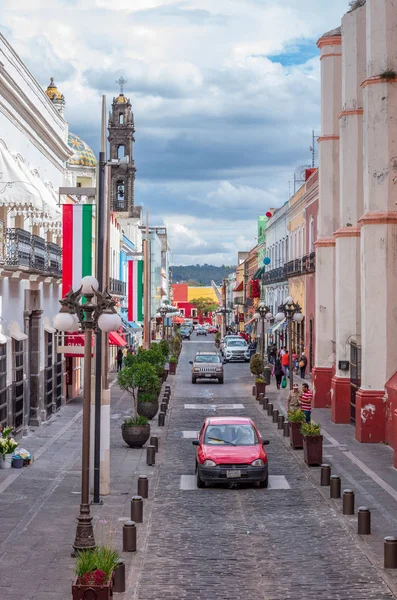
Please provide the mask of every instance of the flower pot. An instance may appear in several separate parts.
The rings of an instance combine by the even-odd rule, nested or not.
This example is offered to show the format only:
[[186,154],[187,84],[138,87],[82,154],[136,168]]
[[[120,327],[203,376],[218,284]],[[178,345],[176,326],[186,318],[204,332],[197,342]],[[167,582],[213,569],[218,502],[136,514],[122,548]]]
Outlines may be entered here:
[[266,392],[266,383],[264,382],[256,382],[256,399],[259,400],[259,394],[263,393],[264,395]]
[[159,406],[158,402],[140,402],[138,398],[138,402],[137,409],[138,415],[146,417],[151,420],[155,417],[158,411]]
[[72,600],[108,600],[113,597],[113,592],[112,588],[113,582],[113,577],[107,584],[99,586],[93,585],[82,585],[77,582],[77,578],[72,586]]
[[4,469],[8,469],[11,468],[12,464],[12,454],[8,454],[4,455],[0,455],[0,468]]
[[175,362],[170,362],[169,367],[169,374],[171,375],[175,375],[176,373],[176,369],[177,363]]
[[22,468],[24,464],[24,459],[21,457],[14,457],[12,461],[12,467],[15,468]]
[[309,465],[322,465],[322,451],[323,435],[314,435],[312,436],[303,436],[303,440],[304,458],[305,462]]
[[298,422],[289,422],[290,441],[290,445],[295,449],[302,449],[303,447],[303,437],[300,431],[300,430],[302,423]]
[[128,426],[123,423],[121,430],[123,439],[127,445],[133,448],[140,448],[146,443],[150,436],[150,425],[138,425]]

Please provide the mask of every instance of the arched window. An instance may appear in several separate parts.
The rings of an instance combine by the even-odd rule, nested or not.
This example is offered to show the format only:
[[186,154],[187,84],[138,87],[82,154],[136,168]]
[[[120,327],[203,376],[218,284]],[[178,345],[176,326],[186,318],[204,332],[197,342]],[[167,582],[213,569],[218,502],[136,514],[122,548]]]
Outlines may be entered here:
[[306,247],[305,230],[305,225],[303,225],[302,230],[302,256],[305,255]]
[[312,253],[314,250],[314,219],[312,215],[310,219],[309,238],[309,253]]
[[119,124],[122,125],[124,124],[124,115],[125,114],[121,113],[119,115]]
[[118,180],[116,183],[116,210],[124,210],[125,206],[125,187],[124,180]]
[[119,145],[117,149],[117,158],[120,159],[124,157],[125,155],[125,146],[123,145]]

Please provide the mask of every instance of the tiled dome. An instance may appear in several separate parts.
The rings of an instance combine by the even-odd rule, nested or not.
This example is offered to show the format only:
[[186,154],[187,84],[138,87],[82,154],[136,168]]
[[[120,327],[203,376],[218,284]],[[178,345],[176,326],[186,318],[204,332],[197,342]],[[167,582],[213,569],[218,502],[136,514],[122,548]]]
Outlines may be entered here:
[[125,97],[123,93],[120,93],[118,97],[117,96],[116,101],[119,105],[120,104],[128,103],[128,99]]
[[68,145],[74,152],[73,156],[69,160],[70,165],[90,167],[96,167],[97,161],[95,155],[91,148],[77,135],[69,132],[68,139]]
[[64,100],[64,96],[60,93],[56,86],[54,82],[54,78],[52,76],[50,79],[50,83],[45,91],[45,92],[49,99],[53,101],[56,100],[62,101]]

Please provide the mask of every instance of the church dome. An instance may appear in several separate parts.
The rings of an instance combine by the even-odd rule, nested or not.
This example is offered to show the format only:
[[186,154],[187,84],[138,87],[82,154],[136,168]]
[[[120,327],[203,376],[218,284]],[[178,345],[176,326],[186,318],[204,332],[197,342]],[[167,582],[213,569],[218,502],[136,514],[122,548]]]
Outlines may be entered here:
[[74,152],[72,156],[69,160],[69,165],[91,167],[96,167],[97,161],[95,155],[93,151],[80,137],[73,133],[69,132],[68,137],[68,145]]
[[121,104],[128,103],[128,99],[124,95],[123,93],[120,93],[118,97],[116,99],[116,103]]
[[53,101],[56,100],[64,100],[64,96],[59,91],[54,82],[54,78],[52,76],[50,79],[50,83],[45,91],[45,92],[49,99]]

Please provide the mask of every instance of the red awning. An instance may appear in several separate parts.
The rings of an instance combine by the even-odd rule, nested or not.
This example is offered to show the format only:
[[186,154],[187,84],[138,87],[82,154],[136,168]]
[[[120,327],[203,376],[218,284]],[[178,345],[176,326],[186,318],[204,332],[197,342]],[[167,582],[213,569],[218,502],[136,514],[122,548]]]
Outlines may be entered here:
[[236,284],[235,289],[234,287],[233,292],[236,292],[243,291],[244,285],[243,281],[240,281],[242,282]]
[[252,322],[256,320],[256,318],[254,315],[251,319],[246,322],[245,321],[245,325],[251,324]]
[[184,318],[176,316],[172,317],[173,324],[174,323],[181,324],[185,322],[184,319]]
[[120,334],[116,332],[110,332],[109,335],[109,345],[123,347],[127,345],[126,341],[122,338]]

